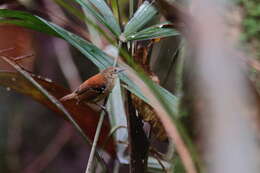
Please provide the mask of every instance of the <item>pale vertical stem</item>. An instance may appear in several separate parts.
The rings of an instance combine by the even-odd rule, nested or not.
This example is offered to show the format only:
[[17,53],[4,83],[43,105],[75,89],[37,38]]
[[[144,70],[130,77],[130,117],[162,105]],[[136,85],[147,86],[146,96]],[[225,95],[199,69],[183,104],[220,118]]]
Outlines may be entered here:
[[100,135],[101,130],[105,115],[106,114],[105,111],[102,111],[100,117],[97,127],[95,135],[92,146],[88,162],[87,167],[85,173],[93,173],[94,169],[93,171],[94,166],[93,168],[94,164],[93,166],[94,162],[94,157],[96,150],[98,139]]

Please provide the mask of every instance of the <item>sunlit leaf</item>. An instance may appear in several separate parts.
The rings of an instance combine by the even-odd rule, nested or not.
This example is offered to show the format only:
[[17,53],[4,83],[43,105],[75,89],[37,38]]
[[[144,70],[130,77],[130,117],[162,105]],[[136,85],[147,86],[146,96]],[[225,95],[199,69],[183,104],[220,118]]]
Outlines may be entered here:
[[119,36],[121,32],[120,27],[113,14],[111,10],[107,5],[104,0],[89,0],[85,1],[81,0],[74,0],[77,2],[87,11],[93,16],[101,23],[109,29],[114,35],[118,37]]
[[149,2],[145,1],[144,2],[138,9],[135,13],[134,15],[126,25],[123,33],[124,37],[127,37],[132,34],[136,32],[141,29],[146,24],[157,14],[157,11]]
[[167,37],[179,35],[179,32],[171,28],[166,28],[165,29],[164,24],[157,24],[159,25],[152,26],[140,31],[129,35],[125,38],[127,40],[125,41],[138,40],[146,40],[158,38],[162,38]]

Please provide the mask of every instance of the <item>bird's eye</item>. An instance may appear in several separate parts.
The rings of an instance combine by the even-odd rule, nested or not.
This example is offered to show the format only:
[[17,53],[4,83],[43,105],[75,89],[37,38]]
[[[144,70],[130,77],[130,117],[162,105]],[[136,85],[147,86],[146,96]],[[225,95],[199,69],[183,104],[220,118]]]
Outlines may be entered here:
[[114,69],[115,74],[117,71],[117,69]]

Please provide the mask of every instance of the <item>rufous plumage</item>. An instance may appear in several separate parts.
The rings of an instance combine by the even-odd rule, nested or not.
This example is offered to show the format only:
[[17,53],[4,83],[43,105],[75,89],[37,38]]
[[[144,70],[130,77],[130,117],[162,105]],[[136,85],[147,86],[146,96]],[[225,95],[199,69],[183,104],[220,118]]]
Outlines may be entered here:
[[117,67],[108,67],[108,68],[95,75],[91,77],[85,81],[75,90],[71,93],[61,98],[60,101],[64,102],[68,100],[76,99],[77,103],[86,102],[92,103],[96,103],[102,100],[109,95],[109,94],[112,90],[115,84],[115,82],[118,76],[118,72],[119,73],[125,70],[124,69]]

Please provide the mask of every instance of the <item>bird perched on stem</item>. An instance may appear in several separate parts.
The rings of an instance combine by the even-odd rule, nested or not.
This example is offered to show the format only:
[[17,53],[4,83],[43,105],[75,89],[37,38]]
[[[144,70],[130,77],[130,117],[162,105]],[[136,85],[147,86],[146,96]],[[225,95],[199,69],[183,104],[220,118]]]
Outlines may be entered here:
[[79,86],[76,90],[69,94],[61,98],[60,101],[65,101],[75,99],[77,100],[77,103],[85,102],[97,104],[97,102],[98,102],[104,99],[112,90],[119,73],[126,70],[118,67],[108,67],[108,68],[93,76],[88,79]]

